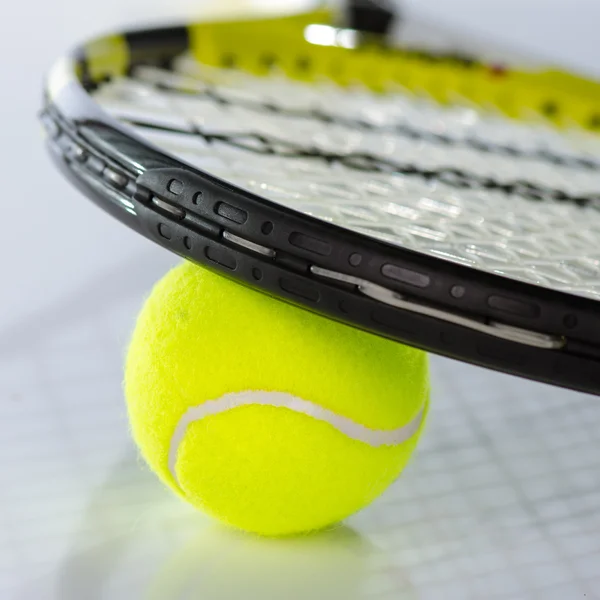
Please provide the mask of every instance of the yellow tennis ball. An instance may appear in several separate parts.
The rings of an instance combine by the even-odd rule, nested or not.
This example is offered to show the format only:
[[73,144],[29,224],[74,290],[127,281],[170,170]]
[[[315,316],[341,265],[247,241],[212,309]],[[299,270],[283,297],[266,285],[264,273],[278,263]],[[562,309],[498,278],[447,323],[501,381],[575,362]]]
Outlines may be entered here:
[[427,354],[336,322],[272,298],[186,262],[166,275],[156,286],[141,313],[133,335],[126,364],[125,389],[133,435],[148,463],[165,483],[193,505],[234,527],[264,535],[279,536],[324,528],[347,517],[378,497],[404,468],[415,447],[426,415],[429,391]]

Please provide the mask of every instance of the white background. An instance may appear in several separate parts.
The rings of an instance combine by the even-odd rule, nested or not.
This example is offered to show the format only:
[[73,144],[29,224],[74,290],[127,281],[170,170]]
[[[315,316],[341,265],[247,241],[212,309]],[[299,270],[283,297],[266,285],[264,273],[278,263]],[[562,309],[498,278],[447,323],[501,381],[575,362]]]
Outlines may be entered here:
[[[172,499],[139,463],[129,438],[120,385],[123,351],[141,301],[152,285],[177,259],[118,224],[81,197],[54,170],[43,149],[41,130],[36,120],[44,73],[54,59],[81,39],[116,28],[254,7],[294,6],[288,1],[104,0],[98,3],[69,0],[4,0],[0,28],[0,213],[0,597],[9,599],[196,598],[173,591],[185,582],[203,598],[255,598],[266,593],[262,585],[278,569],[282,578],[327,563],[338,580],[357,575],[367,563],[367,586],[359,597],[460,600],[485,598],[565,600],[600,599],[600,452],[600,407],[594,399],[444,361],[434,361],[435,406],[430,433],[418,460],[401,485],[351,523],[369,550],[364,564],[343,554],[348,544],[324,541],[321,551],[293,549],[287,563],[273,562],[273,546],[262,546],[207,532],[203,520]],[[411,13],[538,53],[582,71],[600,75],[600,4],[595,0],[413,0],[405,4]],[[236,579],[236,570],[257,558],[258,587]],[[165,569],[174,571],[176,579],[159,593],[148,582]],[[180,541],[196,531],[201,535],[185,553],[192,565],[182,562]],[[315,586],[311,598],[334,598]],[[223,595],[226,580],[235,582],[230,596]]]

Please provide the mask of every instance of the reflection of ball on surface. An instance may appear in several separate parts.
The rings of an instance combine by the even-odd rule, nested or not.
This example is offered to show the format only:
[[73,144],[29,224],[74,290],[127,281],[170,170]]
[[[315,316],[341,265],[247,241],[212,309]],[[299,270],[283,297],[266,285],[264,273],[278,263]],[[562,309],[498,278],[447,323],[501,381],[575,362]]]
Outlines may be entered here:
[[141,313],[127,358],[125,387],[133,434],[145,457],[164,482],[192,504],[234,527],[267,535],[283,535],[322,528],[347,517],[377,497],[401,472],[413,451],[424,420],[429,389],[426,353],[351,328],[273,299],[185,262],[171,272],[157,285]]
[[[158,568],[148,586],[148,593],[144,595],[145,600],[182,600],[186,599],[221,600],[259,599],[264,600],[301,600],[316,599],[339,600],[358,600],[367,596],[364,591],[373,579],[380,582],[381,574],[378,569],[379,551],[367,541],[347,528],[341,527],[314,535],[274,540],[245,535],[217,526],[212,526],[191,537]],[[400,592],[410,589],[404,581]]]

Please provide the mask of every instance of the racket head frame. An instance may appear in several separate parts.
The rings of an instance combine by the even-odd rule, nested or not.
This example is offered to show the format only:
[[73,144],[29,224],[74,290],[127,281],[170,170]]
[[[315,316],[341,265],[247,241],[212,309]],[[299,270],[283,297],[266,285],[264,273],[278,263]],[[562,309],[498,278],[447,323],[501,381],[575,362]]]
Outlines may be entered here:
[[[591,393],[600,393],[600,325],[596,301],[481,271],[387,243],[292,210],[204,172],[160,150],[103,111],[89,93],[97,83],[89,72],[88,49],[81,47],[59,61],[50,72],[45,89],[42,115],[49,152],[64,175],[97,205],[134,230],[176,254],[275,297],[352,326],[435,353],[515,375]],[[118,37],[127,48],[127,70],[139,64],[164,65],[190,48],[189,25],[126,33]]]

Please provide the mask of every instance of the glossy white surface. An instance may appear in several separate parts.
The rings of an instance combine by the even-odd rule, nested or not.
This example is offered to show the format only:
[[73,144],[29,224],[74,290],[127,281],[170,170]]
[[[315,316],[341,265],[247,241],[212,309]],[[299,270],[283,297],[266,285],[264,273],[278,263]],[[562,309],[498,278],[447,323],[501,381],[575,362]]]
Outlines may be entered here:
[[434,359],[431,419],[414,462],[384,496],[333,533],[293,542],[258,540],[223,530],[167,493],[139,458],[130,440],[120,381],[123,348],[148,284],[144,281],[112,291],[109,299],[101,281],[80,296],[84,307],[73,316],[59,308],[45,312],[34,331],[14,333],[18,338],[10,355],[3,353],[0,382],[3,451],[0,464],[4,484],[0,504],[0,596],[18,599],[210,598],[435,599],[477,600],[481,598],[574,600],[600,597],[600,405],[596,399],[511,378],[444,360]]

